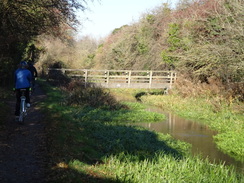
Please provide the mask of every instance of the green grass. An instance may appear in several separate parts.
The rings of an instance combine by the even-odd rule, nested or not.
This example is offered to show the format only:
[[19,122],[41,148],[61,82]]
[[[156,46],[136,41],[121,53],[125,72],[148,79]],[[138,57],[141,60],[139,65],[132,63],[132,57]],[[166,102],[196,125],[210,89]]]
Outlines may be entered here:
[[[217,166],[213,165],[210,165],[208,161],[202,161],[197,158],[186,158],[177,160],[173,157],[159,153],[151,160],[135,161],[133,156],[122,153],[115,156],[111,156],[105,159],[105,163],[103,165],[99,165],[92,167],[93,171],[99,173],[104,176],[107,176],[114,179],[119,182],[148,183],[177,182],[181,183],[185,182],[190,183],[203,182],[207,183],[209,182],[213,183],[214,182],[218,183],[221,182],[226,183],[239,182],[235,174],[229,170],[228,170],[222,165]],[[80,161],[74,159],[69,165],[73,170],[85,172],[88,169],[90,169],[90,167],[81,163]]]
[[156,122],[161,121],[166,118],[165,117],[164,115],[157,113],[153,113],[145,110],[145,106],[141,104],[138,103],[124,102],[123,105],[128,107],[126,109],[114,110],[107,109],[106,107],[102,108],[87,107],[81,108],[77,110],[74,116],[75,118],[79,118],[82,121],[95,121],[99,122],[120,123],[127,123],[148,122]]
[[[171,136],[149,131],[141,127],[128,126],[126,122],[130,123],[136,119],[126,115],[132,111],[136,114],[141,115],[145,107],[141,104],[123,103],[129,108],[109,111],[106,107],[93,108],[85,105],[82,107],[73,107],[62,104],[62,94],[57,88],[53,88],[41,82],[47,93],[47,100],[41,104],[46,113],[48,123],[46,128],[48,133],[49,139],[48,145],[50,158],[50,170],[49,182],[114,182],[118,183],[123,182],[134,182],[132,183],[149,182],[159,183],[166,182],[224,182],[236,183],[244,181],[243,175],[235,172],[233,168],[227,166],[210,164],[207,160],[202,160],[198,157],[194,157],[190,156],[189,149],[190,145],[173,139]],[[141,118],[143,122],[150,114],[145,113]],[[148,117],[155,121],[154,117]]]

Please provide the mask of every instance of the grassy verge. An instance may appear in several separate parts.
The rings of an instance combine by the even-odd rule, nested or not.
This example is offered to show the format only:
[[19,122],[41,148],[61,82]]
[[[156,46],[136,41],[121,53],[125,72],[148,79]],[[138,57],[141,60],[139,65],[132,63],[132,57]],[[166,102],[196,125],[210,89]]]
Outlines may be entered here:
[[149,95],[145,95],[141,98],[142,102],[161,107],[169,111],[172,111],[177,114],[181,116],[186,118],[191,119],[207,124],[210,128],[219,132],[214,138],[218,147],[224,152],[228,154],[238,160],[244,162],[244,117],[243,113],[244,105],[243,103],[228,103],[222,100],[218,100],[217,98],[208,99],[204,98],[182,98],[178,96],[172,95],[165,95],[157,96]]
[[41,104],[47,115],[48,127],[50,156],[51,160],[50,164],[51,172],[49,179],[50,182],[127,182],[139,183],[142,182],[146,183],[179,182],[230,182],[235,183],[243,181],[243,175],[237,173],[230,167],[226,167],[222,165],[215,165],[211,164],[206,160],[202,160],[197,157],[191,157],[188,151],[190,145],[173,139],[170,136],[152,132],[140,127],[136,127],[125,125],[134,121],[136,121],[140,116],[140,120],[147,120],[156,121],[161,117],[156,114],[143,114],[143,106],[124,103],[128,108],[123,108],[111,110],[104,106],[96,107],[85,105],[78,107],[73,107],[63,104],[63,95],[59,89],[51,87],[42,82],[42,87],[44,87],[47,93],[47,100]]

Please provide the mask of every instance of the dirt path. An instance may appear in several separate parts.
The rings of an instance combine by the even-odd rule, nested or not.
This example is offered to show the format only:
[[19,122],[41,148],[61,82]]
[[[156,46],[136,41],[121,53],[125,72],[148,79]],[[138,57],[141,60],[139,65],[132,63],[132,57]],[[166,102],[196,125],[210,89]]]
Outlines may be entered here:
[[46,167],[47,163],[46,154],[46,142],[44,130],[45,128],[44,117],[37,105],[38,103],[46,97],[42,90],[37,85],[35,93],[31,97],[32,106],[28,111],[28,115],[23,125],[17,124],[14,120],[14,116],[13,116],[15,104],[15,98],[9,102],[11,108],[9,120],[6,122],[4,130],[0,131],[0,183],[42,183],[46,182]]

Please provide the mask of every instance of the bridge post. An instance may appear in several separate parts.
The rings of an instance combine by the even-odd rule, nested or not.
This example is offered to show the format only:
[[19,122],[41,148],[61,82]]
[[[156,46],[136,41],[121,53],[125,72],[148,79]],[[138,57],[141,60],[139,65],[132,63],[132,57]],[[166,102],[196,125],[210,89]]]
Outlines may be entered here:
[[88,75],[88,71],[86,70],[84,70],[85,83],[85,89],[87,85]]
[[66,69],[63,69],[62,67],[61,71],[63,75],[65,75]]
[[109,71],[105,71],[106,82],[107,88],[109,84],[109,75],[110,75]]
[[128,87],[130,87],[131,79],[131,69],[128,74]]
[[174,84],[176,81],[177,76],[176,73],[174,73]]
[[173,73],[174,72],[170,71],[170,84],[169,88],[171,89],[172,88],[173,80],[174,76],[173,78]]
[[151,71],[150,70],[149,81],[149,89],[151,89],[152,81],[153,72]]

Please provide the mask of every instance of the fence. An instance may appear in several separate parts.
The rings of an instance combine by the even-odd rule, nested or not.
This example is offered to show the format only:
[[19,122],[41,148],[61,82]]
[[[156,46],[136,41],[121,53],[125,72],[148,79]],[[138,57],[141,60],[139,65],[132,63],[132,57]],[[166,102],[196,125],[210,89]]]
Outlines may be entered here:
[[79,69],[64,69],[48,68],[48,75],[51,80],[55,74],[60,74],[70,77],[68,78],[78,79],[87,86],[88,82],[102,87],[109,88],[147,88],[151,89],[156,88],[164,88],[171,89],[176,80],[176,73],[173,71],[157,71],[135,70],[101,70]]

